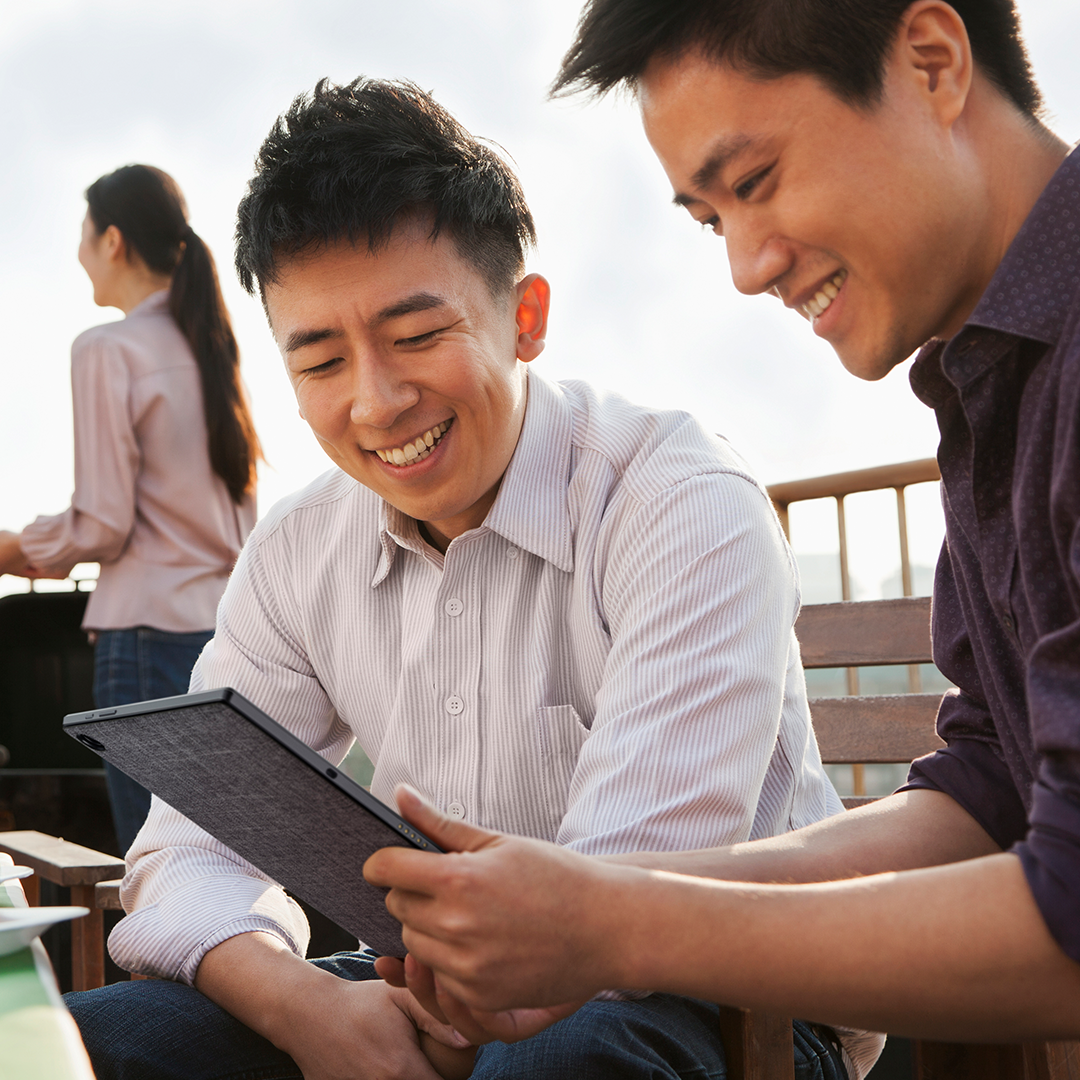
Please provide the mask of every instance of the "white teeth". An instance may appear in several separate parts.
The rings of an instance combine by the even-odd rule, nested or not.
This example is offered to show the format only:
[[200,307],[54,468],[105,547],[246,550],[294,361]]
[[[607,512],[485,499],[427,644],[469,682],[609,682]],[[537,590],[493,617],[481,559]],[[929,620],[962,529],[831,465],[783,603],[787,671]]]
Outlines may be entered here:
[[848,274],[847,269],[841,269],[828,281],[822,287],[812,298],[803,305],[803,311],[812,318],[817,318],[827,309],[838,294]]
[[436,425],[414,440],[401,447],[385,450],[379,448],[375,451],[381,460],[387,463],[401,466],[422,460],[429,456],[435,444],[449,428],[451,421],[445,421]]

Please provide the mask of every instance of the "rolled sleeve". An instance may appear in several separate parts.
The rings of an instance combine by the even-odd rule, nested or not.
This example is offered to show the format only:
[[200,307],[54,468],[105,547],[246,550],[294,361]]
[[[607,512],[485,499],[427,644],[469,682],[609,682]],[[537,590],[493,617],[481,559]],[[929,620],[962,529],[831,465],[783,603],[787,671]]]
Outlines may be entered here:
[[122,885],[121,898],[126,914],[109,936],[109,951],[116,963],[127,971],[192,984],[204,954],[230,937],[250,931],[270,932],[300,957],[305,955],[309,937],[307,920],[301,909],[279,886],[155,796],[148,819],[128,855],[129,870]]
[[947,746],[912,762],[907,782],[900,790],[926,789],[939,791],[950,796],[973,818],[1004,851],[1026,834],[1028,825],[1027,812],[1002,754],[991,715],[986,707],[968,693],[952,690],[945,695],[939,708],[936,730]]
[[1031,814],[1031,828],[1027,838],[1012,849],[1020,858],[1029,885],[1049,930],[1064,952],[1075,961],[1080,962],[1080,753],[1053,753],[1047,755],[1034,790],[1034,803]]

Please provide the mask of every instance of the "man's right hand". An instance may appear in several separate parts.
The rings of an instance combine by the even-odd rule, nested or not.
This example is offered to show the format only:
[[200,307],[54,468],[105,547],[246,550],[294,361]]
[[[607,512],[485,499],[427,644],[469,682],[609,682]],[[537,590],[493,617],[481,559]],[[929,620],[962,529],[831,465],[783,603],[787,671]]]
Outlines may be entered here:
[[[301,960],[271,934],[251,933],[231,938],[206,954],[198,970],[195,987],[241,1022],[254,1029],[292,1057],[307,1080],[455,1080],[469,1075],[474,1048],[450,1027],[440,1023],[419,1007],[408,992],[377,980],[352,983]],[[437,1071],[421,1046],[433,1039],[432,1056],[440,1065]]]

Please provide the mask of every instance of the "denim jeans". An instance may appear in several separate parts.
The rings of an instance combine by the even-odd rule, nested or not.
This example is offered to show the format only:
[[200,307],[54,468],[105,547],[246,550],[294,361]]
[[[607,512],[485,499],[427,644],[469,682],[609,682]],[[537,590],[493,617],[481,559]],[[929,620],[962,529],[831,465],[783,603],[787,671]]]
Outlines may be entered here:
[[[173,633],[145,627],[97,631],[93,693],[96,708],[104,708],[179,694],[187,692],[191,670],[203,647],[213,634],[212,630],[189,633]],[[106,775],[115,828],[121,852],[126,852],[146,817],[150,802],[150,792],[106,761]]]
[[[193,988],[174,982],[152,980],[113,984],[102,989],[64,995],[66,1002],[80,1028],[98,1080],[302,1080],[302,1074],[289,1056],[227,1014]],[[473,1079],[479,1080],[725,1080],[724,1052],[717,1031],[717,1005],[667,994],[655,994],[641,1001],[595,1001],[529,1040],[513,1044],[492,1043],[479,1049]],[[847,1080],[839,1052],[811,1026],[795,1021],[795,1080]],[[370,952],[339,954],[312,962],[340,977],[355,980],[376,979]]]

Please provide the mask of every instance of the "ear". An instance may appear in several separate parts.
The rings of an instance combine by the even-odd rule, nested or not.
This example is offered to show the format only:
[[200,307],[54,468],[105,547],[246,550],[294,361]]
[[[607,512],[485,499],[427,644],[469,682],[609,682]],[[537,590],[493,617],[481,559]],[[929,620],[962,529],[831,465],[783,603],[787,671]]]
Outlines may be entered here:
[[951,6],[938,0],[919,0],[905,11],[898,41],[899,60],[915,79],[941,122],[949,127],[959,118],[966,104],[974,73],[974,64],[970,43],[964,22]]
[[109,225],[101,235],[99,239],[100,249],[108,260],[114,262],[126,262],[128,257],[127,245],[122,233],[116,225]]
[[517,299],[516,322],[518,331],[517,344],[517,358],[525,362],[534,360],[544,350],[550,299],[550,286],[546,279],[538,274],[530,274],[515,286]]

